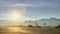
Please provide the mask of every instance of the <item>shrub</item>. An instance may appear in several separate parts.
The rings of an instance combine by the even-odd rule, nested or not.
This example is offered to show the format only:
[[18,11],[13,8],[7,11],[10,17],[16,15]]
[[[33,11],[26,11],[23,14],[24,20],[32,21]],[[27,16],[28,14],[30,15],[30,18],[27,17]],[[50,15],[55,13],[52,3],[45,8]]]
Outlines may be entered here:
[[41,28],[41,26],[37,26],[35,27]]
[[60,28],[60,25],[59,25],[55,28]]
[[28,25],[28,27],[34,27],[32,25]]

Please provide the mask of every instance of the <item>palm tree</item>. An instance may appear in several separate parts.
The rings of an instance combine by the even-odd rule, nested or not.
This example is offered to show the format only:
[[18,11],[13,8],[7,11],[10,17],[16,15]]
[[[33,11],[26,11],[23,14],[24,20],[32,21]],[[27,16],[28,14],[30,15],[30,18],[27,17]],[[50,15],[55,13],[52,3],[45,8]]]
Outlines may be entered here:
[[37,21],[36,20],[35,23],[37,27],[38,25]]
[[46,24],[47,23],[44,23],[44,28]]

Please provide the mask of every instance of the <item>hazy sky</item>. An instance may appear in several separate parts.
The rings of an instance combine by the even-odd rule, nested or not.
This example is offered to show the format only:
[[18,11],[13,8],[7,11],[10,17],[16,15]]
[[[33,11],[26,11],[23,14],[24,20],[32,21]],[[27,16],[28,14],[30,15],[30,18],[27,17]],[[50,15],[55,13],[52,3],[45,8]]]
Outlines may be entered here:
[[53,17],[60,18],[60,0],[0,0],[0,18],[4,18],[4,13],[5,15],[8,11],[9,10],[13,8],[17,8],[16,7],[19,9],[23,9],[25,12],[25,16],[29,18],[33,18],[37,19],[44,18],[48,18]]
[[[28,17],[28,19],[35,19],[48,18],[53,17],[60,18],[60,0],[0,0],[0,20],[3,19],[5,19],[5,14],[10,10],[15,8],[19,10],[23,10],[25,18],[26,17]],[[3,25],[1,24],[6,25],[5,22],[4,23],[0,23],[0,25]],[[48,25],[52,24],[50,23],[46,24]],[[52,26],[53,24],[55,25],[57,24],[55,24],[53,22]],[[44,23],[40,24],[41,25]],[[8,22],[8,24],[9,24],[9,23]],[[18,22],[18,24],[19,24],[19,23]]]

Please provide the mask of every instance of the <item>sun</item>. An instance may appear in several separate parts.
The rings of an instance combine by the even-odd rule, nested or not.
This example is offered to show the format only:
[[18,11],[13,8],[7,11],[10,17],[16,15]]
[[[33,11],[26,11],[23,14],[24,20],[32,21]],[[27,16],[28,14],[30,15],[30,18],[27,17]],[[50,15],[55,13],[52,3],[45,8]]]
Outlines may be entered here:
[[15,10],[17,9],[13,10],[10,10],[7,16],[8,20],[15,22],[20,22],[25,20],[25,18],[21,10]]
[[12,14],[11,18],[12,16],[12,20],[17,21],[18,20],[20,16],[16,13]]

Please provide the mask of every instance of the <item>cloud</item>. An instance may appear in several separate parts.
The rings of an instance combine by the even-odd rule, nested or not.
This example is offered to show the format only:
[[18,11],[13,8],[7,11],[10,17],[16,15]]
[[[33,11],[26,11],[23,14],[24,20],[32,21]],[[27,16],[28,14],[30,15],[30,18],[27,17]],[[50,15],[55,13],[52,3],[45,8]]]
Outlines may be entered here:
[[[53,3],[43,2],[43,1],[25,1],[25,2],[15,2],[15,1],[14,2],[11,2],[12,0],[11,1],[4,1],[4,2],[0,2],[0,12],[2,12],[3,11],[4,12],[7,9],[9,10],[9,9],[12,9],[12,8],[22,9],[22,10],[27,10],[28,7],[39,7],[40,8],[41,7],[42,8],[43,7],[43,8],[59,8],[60,5],[59,4],[53,4]],[[2,14],[0,13],[2,15]],[[4,10],[4,11],[3,10]]]
[[[10,1],[4,0],[6,1],[1,1],[0,4],[1,9],[4,8],[9,7],[10,8],[15,7],[17,7],[26,9],[28,7],[44,7],[53,8],[58,7],[58,5],[60,6],[59,4],[56,4],[51,3],[43,1],[37,0],[39,1],[33,1],[35,0],[31,1],[33,0],[24,0],[26,1],[20,0],[8,0]],[[8,9],[8,8],[7,8],[7,9]]]
[[18,3],[10,5],[10,7],[17,7],[22,8],[33,7],[35,5],[31,4],[21,3]]
[[14,7],[25,8],[26,9],[28,7],[43,7],[54,8],[59,6],[59,4],[54,4],[48,3],[42,2],[44,3],[38,3],[34,4],[28,3],[17,3],[9,5],[10,7]]
[[[40,7],[53,8],[58,7],[58,4],[48,3],[49,2],[37,1],[26,1],[20,2],[22,1],[18,2],[17,1],[19,0],[11,1],[13,0],[9,1],[6,1],[0,2],[0,5],[1,9],[5,9],[4,8],[8,9],[13,8],[17,8],[26,9],[28,7]],[[59,6],[60,6],[60,5],[59,4]],[[6,8],[7,7],[9,8]]]

